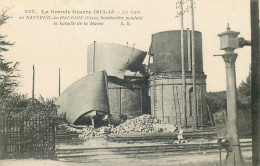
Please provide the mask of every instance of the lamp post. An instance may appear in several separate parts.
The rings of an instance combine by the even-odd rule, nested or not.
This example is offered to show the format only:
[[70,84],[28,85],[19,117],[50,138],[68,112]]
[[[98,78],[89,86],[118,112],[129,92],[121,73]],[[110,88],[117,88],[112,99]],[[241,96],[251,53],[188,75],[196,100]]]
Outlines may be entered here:
[[238,54],[234,53],[234,49],[239,48],[238,36],[239,32],[231,31],[229,26],[228,24],[227,31],[219,34],[218,35],[220,38],[220,50],[224,50],[226,54],[218,55],[215,56],[222,56],[223,59],[225,63],[226,71],[226,82],[227,110],[227,122],[226,120],[227,128],[228,140],[230,144],[230,151],[227,157],[226,161],[226,165],[231,166],[231,165],[238,166],[243,166],[244,164],[242,158],[237,128],[236,123],[237,125],[237,116],[236,95],[236,84],[235,63],[236,59],[238,55]]

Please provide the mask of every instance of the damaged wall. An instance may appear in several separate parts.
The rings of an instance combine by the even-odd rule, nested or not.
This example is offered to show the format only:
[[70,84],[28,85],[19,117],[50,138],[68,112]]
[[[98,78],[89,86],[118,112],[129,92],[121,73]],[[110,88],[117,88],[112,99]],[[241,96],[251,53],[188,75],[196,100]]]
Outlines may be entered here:
[[140,76],[125,76],[125,79],[120,81],[112,77],[108,77],[108,91],[109,97],[110,113],[112,114],[113,118],[117,119],[122,115],[127,115],[127,118],[130,119],[139,116],[143,114],[150,114],[149,107],[150,104],[148,100],[149,99],[147,93],[147,81],[144,77],[139,75]]

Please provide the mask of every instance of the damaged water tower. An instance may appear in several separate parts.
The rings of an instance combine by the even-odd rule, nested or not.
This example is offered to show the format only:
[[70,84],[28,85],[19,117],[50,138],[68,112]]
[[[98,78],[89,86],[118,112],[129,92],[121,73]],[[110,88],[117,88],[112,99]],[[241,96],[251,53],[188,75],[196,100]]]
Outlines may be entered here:
[[74,125],[86,125],[101,126],[105,124],[108,116],[105,115],[109,114],[112,115],[113,119],[117,119],[121,121],[122,116],[130,119],[141,115],[147,113],[147,106],[150,106],[147,94],[147,73],[145,77],[140,73],[144,73],[143,61],[147,53],[136,48],[110,43],[94,43],[88,45],[87,60],[87,75],[76,81],[63,91],[56,101],[56,104],[60,106],[59,113],[66,113],[66,121]]
[[187,30],[184,31],[184,52],[186,92],[186,109],[183,109],[183,102],[185,101],[183,95],[182,65],[181,50],[181,30],[176,30],[172,31],[166,31],[157,33],[152,35],[152,40],[149,52],[149,94],[151,101],[151,114],[167,123],[178,125],[184,127],[195,127],[197,119],[198,126],[205,126],[207,123],[207,113],[205,100],[206,88],[206,76],[203,71],[202,39],[202,33],[194,30],[196,67],[195,65],[196,72],[196,88],[197,118],[195,117],[196,113],[194,111],[193,89],[192,80],[193,82],[192,73],[192,53],[191,48],[192,44],[191,35],[191,31]]
[[107,75],[108,89],[108,97],[110,110],[110,114],[112,115],[113,119],[120,119],[120,117],[125,116],[129,119],[148,113],[147,110],[148,103],[147,88],[147,79],[141,74],[144,69],[143,62],[147,54],[148,53],[130,46],[126,46],[118,44],[110,43],[99,43],[95,42],[89,45],[88,44],[87,61],[87,73],[89,74],[94,73],[100,71],[106,71]]

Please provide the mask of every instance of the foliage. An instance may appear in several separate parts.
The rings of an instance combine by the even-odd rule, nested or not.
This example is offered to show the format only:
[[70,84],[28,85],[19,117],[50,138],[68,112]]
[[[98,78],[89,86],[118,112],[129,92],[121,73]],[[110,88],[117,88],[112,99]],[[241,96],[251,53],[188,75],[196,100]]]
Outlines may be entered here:
[[24,111],[25,113],[30,115],[31,116],[38,115],[36,116],[51,117],[55,117],[57,114],[57,105],[55,105],[54,100],[55,99],[44,99],[41,95],[38,99],[34,99],[34,101],[30,100],[28,101],[30,101],[28,105],[26,110]]
[[237,93],[237,100],[239,101],[238,106],[238,107],[242,107],[243,108],[248,109],[250,108],[251,100],[251,71],[245,81],[245,83],[243,80],[239,86]]
[[[14,93],[14,89],[18,86],[19,82],[17,80],[20,76],[18,73],[17,66],[20,64],[17,62],[11,62],[5,59],[4,55],[1,53],[7,52],[9,47],[13,46],[15,44],[5,40],[6,36],[0,34],[0,105],[1,115],[13,117],[21,115],[31,117],[55,117],[57,114],[57,107],[54,103],[54,99],[45,99],[41,96],[37,99],[32,99],[27,96],[28,95]],[[0,26],[6,23],[7,20],[11,18],[10,16],[6,15],[7,10],[0,14]]]
[[28,103],[28,99],[26,95],[18,94],[10,94],[8,95],[4,97],[6,98],[1,98],[0,109],[2,112],[2,114],[7,115],[16,114],[21,112],[25,109],[27,108]]
[[[11,62],[5,59],[3,54],[2,53],[6,52],[9,50],[8,47],[13,46],[14,43],[12,43],[8,41],[5,40],[6,36],[1,34],[0,35],[0,96],[1,98],[5,97],[12,92],[13,92],[14,88],[17,87],[19,82],[18,83],[17,79],[21,75],[17,74],[17,67],[19,64],[19,62]],[[0,14],[0,26],[1,26],[6,23],[7,20],[11,18],[11,17],[6,15],[6,11]]]
[[[237,108],[242,108],[240,109],[248,110],[250,109],[251,95],[251,73],[249,73],[248,78],[247,76],[246,81],[242,81],[237,90]],[[226,91],[223,91],[219,92],[208,92],[206,95],[206,100],[210,110],[211,110],[212,113],[222,110],[226,110],[227,105],[226,98]]]
[[212,113],[216,112],[220,110],[225,110],[227,105],[226,98],[226,92],[224,91],[220,91],[222,92],[208,92],[206,95],[206,100],[210,110],[212,111]]
[[11,94],[13,95],[9,95],[4,99],[3,99],[0,105],[0,109],[2,114],[6,116],[10,116],[12,117],[19,116],[24,115],[22,116],[37,117],[53,117],[57,116],[57,107],[54,102],[54,99],[45,99],[41,96],[37,99],[32,100],[31,98],[28,98],[28,96],[23,94]]

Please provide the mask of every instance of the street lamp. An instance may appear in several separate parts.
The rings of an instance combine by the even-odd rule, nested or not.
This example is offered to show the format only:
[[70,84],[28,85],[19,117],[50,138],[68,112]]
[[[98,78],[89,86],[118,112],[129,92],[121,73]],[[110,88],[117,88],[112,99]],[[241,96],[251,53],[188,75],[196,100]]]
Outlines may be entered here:
[[239,44],[238,37],[239,32],[231,31],[229,26],[228,24],[227,31],[219,34],[218,35],[220,38],[220,50],[224,50],[226,54],[218,55],[214,55],[217,56],[222,56],[223,59],[225,63],[226,71],[226,85],[227,91],[226,89],[227,103],[227,118],[226,122],[227,126],[227,134],[228,140],[230,144],[230,150],[228,153],[226,161],[226,165],[231,166],[231,165],[238,166],[244,166],[241,153],[239,140],[237,126],[237,115],[236,94],[236,84],[235,63],[238,54],[233,51],[238,48],[239,48]]

